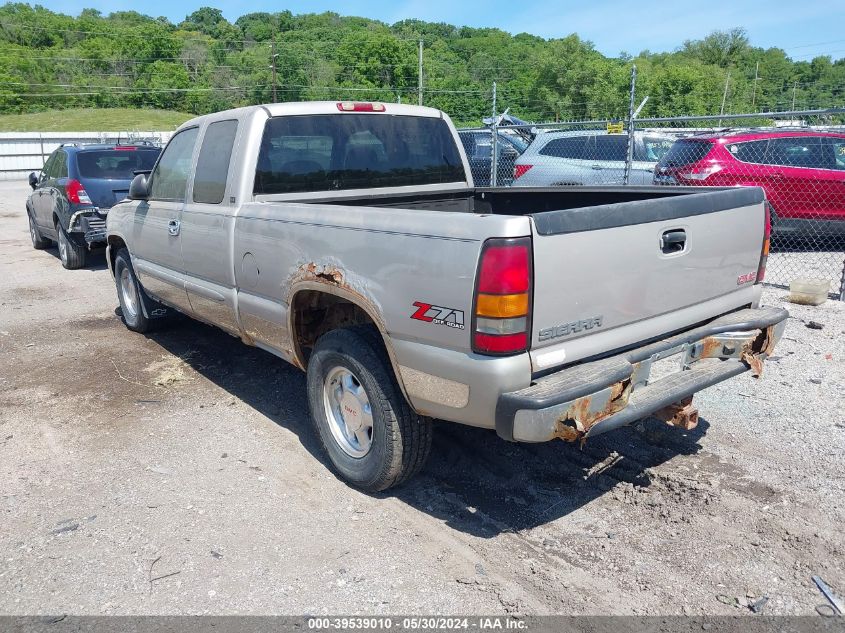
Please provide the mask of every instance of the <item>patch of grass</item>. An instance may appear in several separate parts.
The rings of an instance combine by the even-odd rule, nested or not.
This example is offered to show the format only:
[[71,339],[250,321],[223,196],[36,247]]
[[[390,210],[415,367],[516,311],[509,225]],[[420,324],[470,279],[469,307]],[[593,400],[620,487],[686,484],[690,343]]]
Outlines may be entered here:
[[154,385],[160,387],[169,387],[184,382],[192,380],[186,373],[188,366],[186,360],[190,358],[196,352],[190,351],[180,356],[162,355],[160,360],[149,364],[145,369],[146,372],[155,374]]
[[0,115],[0,132],[77,132],[100,131],[169,131],[196,115],[165,110],[120,108],[83,108],[79,109],[56,110],[34,113]]

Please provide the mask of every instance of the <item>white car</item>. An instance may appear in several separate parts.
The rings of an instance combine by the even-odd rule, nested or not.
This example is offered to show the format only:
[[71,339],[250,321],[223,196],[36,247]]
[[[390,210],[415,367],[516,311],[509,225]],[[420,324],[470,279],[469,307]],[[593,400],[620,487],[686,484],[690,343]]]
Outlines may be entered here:
[[[624,185],[624,174],[628,140],[627,134],[610,134],[601,130],[583,130],[579,131],[551,132],[539,134],[514,164],[514,186],[546,187],[551,186],[607,185]],[[652,184],[653,171],[658,161],[671,147],[675,139],[669,135],[641,131],[634,134],[633,158],[629,178],[629,184],[638,185]]]

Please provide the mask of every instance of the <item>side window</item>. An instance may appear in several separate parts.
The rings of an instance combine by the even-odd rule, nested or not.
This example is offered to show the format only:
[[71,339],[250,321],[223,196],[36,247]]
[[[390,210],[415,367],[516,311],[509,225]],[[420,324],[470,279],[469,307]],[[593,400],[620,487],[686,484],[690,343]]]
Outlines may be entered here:
[[223,199],[225,193],[231,156],[238,125],[237,119],[211,123],[207,128],[203,140],[198,159],[194,177],[193,194],[193,201],[198,203],[219,204]]
[[765,164],[767,161],[767,149],[769,142],[768,140],[746,142],[727,144],[727,149],[736,159],[742,162],[754,164]]
[[68,178],[68,158],[67,153],[63,151],[59,151],[56,157],[56,160],[52,168],[53,177],[58,179],[60,178]]
[[769,144],[769,160],[772,164],[796,167],[834,169],[833,147],[826,143],[822,137],[793,137],[772,139]]
[[828,141],[833,149],[834,159],[834,164],[833,168],[839,170],[845,170],[845,138],[828,137]]
[[483,132],[475,136],[475,154],[477,158],[484,159],[490,158],[492,155],[492,134]]
[[476,143],[474,134],[470,133],[459,133],[459,137],[461,140],[464,150],[468,157],[472,158],[475,152]]
[[625,161],[627,153],[627,136],[621,135],[603,135],[595,137],[595,149],[591,154],[590,158],[594,160],[605,161]]
[[574,136],[554,139],[549,142],[538,152],[543,155],[561,158],[576,159],[583,159],[587,158],[587,143],[590,137],[584,136]]
[[673,139],[661,137],[646,136],[641,139],[641,142],[635,143],[634,150],[634,160],[653,162],[658,162],[666,155],[673,144]]
[[42,177],[46,179],[51,177],[52,172],[56,159],[59,150],[56,150],[48,157],[42,169]]
[[199,128],[191,128],[177,133],[170,141],[164,151],[151,176],[150,199],[163,200],[184,201],[187,181],[189,176],[193,152]]

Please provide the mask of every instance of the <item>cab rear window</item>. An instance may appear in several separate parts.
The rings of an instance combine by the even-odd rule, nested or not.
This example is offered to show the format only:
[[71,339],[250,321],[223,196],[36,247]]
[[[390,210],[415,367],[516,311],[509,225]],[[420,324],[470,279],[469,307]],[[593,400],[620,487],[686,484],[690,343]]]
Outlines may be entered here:
[[255,194],[271,194],[463,182],[466,178],[456,144],[445,121],[436,118],[362,114],[277,116],[266,123],[258,158],[254,188]]
[[118,150],[88,150],[77,153],[76,157],[78,170],[81,177],[99,179],[122,179],[131,180],[134,176],[134,170],[151,170],[161,150],[155,148],[145,149],[131,149]]

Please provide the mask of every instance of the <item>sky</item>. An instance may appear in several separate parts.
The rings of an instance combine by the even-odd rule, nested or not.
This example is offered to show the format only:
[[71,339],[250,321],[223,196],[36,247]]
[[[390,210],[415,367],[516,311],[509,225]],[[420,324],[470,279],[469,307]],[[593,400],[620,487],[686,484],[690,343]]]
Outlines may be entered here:
[[118,10],[136,10],[152,16],[164,16],[177,23],[204,4],[221,9],[225,17],[233,22],[245,12],[289,10],[295,14],[334,11],[342,15],[361,16],[392,23],[409,18],[474,27],[496,27],[514,34],[524,32],[547,38],[563,37],[572,33],[592,42],[604,55],[617,56],[621,52],[636,54],[646,49],[655,52],[676,50],[686,39],[699,39],[714,30],[745,27],[754,46],[783,48],[792,59],[808,60],[817,55],[829,54],[836,59],[845,57],[845,0],[804,0],[798,3],[781,0],[698,0],[694,1],[614,0],[487,0],[483,2],[443,0],[347,0],[343,2],[294,0],[282,3],[270,0],[166,0],[76,0],[41,0],[40,4],[55,11],[75,15],[88,6],[106,13]]

